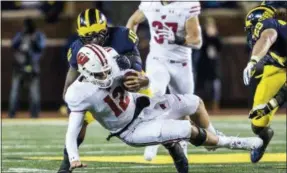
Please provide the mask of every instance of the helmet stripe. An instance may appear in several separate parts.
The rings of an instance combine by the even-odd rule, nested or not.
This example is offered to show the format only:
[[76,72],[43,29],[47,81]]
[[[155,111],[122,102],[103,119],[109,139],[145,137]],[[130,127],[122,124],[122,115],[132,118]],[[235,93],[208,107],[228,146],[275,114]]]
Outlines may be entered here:
[[85,10],[85,21],[88,27],[89,26],[90,26],[89,13],[90,9],[86,9],[88,10]]
[[97,48],[99,47],[95,45],[91,45],[98,50],[101,54],[104,59],[106,66],[108,64],[107,60],[104,54],[100,48]]
[[90,26],[96,23],[96,14],[95,13],[96,9],[90,9],[89,12],[88,16],[89,18],[89,22]]
[[97,50],[91,45],[86,45],[85,47],[89,48],[96,54],[100,61],[102,66],[104,66],[105,65],[103,59]]
[[79,28],[84,26],[88,26],[86,24],[85,18],[85,14],[86,13],[82,12],[81,11],[79,19],[80,27]]
[[96,10],[95,14],[96,12],[96,23],[99,23],[100,21],[100,16],[99,12],[100,14],[99,10]]
[[80,13],[77,18],[77,29],[81,28],[80,27],[80,19],[81,21],[80,17],[81,13]]

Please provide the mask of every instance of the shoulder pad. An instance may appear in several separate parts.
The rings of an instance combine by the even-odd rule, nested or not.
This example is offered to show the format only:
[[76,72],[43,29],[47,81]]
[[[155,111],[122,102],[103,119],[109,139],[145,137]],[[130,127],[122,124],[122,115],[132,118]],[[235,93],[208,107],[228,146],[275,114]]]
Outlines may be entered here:
[[[89,101],[88,103],[88,98],[92,95],[93,91],[92,93],[89,89],[87,90],[85,85],[81,84],[79,85],[78,86],[76,81],[76,83],[74,82],[68,89],[65,95],[65,101],[70,109],[72,110],[70,111],[84,111],[88,109],[90,105]],[[88,91],[90,92],[85,92]]]

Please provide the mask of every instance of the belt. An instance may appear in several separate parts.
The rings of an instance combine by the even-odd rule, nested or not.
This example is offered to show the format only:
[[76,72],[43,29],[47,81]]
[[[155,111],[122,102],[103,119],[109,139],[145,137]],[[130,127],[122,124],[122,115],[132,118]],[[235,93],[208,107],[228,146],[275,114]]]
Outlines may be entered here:
[[114,133],[110,133],[108,137],[105,139],[108,141],[113,137],[119,137],[122,133],[128,129],[128,128],[134,121],[139,115],[144,108],[149,106],[150,105],[150,101],[148,97],[144,96],[142,96],[136,99],[136,106],[134,114],[132,120],[122,129],[118,132]]

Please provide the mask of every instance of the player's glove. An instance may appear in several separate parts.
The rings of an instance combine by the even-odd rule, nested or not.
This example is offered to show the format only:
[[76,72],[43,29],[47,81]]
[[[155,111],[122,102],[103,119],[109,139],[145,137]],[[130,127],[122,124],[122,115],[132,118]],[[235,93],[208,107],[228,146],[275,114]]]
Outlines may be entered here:
[[255,117],[258,117],[255,119],[259,119],[264,116],[270,113],[273,109],[272,105],[269,103],[265,104],[262,104],[257,106],[251,110],[249,114],[249,118],[252,119]]
[[181,37],[176,35],[172,30],[171,28],[165,25],[163,25],[163,29],[161,29],[157,30],[159,36],[163,36],[164,38],[164,39],[168,40],[169,45],[170,44],[173,44],[184,45],[186,41],[185,38],[186,37]]
[[256,62],[254,61],[250,61],[247,65],[245,69],[244,68],[243,77],[244,83],[246,86],[249,85],[250,81],[250,79],[253,75],[255,71],[253,67],[255,66]]

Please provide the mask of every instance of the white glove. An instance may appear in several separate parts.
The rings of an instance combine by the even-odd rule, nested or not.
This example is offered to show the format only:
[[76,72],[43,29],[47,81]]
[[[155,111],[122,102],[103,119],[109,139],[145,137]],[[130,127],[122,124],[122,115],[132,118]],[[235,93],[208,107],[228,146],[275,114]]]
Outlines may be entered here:
[[244,69],[243,76],[244,83],[246,86],[249,85],[250,81],[250,77],[251,78],[253,74],[251,73],[253,73],[252,70],[255,64],[254,62],[250,62],[246,65],[248,66]]
[[175,34],[170,27],[169,27],[164,24],[163,25],[163,29],[159,29],[157,30],[159,38],[161,36],[165,37],[163,38],[169,41],[168,42],[168,43],[172,43],[171,44],[175,42]]

